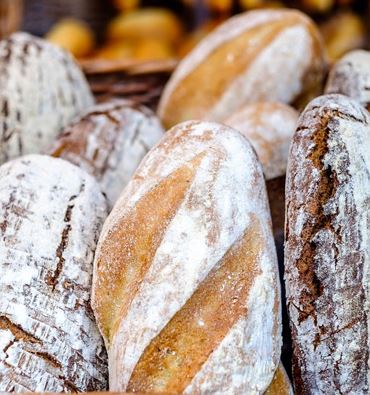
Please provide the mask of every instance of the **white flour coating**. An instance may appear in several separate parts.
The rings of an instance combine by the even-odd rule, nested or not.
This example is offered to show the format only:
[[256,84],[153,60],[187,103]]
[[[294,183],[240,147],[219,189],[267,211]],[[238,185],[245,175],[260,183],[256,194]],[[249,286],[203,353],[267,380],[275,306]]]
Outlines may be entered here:
[[298,96],[302,89],[304,77],[312,62],[313,52],[313,44],[311,34],[307,26],[297,23],[297,25],[288,27],[275,36],[274,40],[263,50],[259,54],[242,74],[236,78],[206,115],[208,119],[219,121],[225,120],[234,110],[239,108],[244,104],[262,100],[277,101],[288,103]]
[[[158,113],[162,119],[164,108],[172,94],[182,80],[193,71],[216,49],[246,31],[261,25],[286,18],[286,11],[272,10],[262,10],[264,12],[258,11],[251,11],[233,17],[209,34],[206,40],[202,40],[191,52],[191,53],[182,60],[180,66],[175,70],[166,86],[161,98]],[[293,11],[287,11],[292,15]]]
[[363,50],[355,50],[347,54],[334,65],[329,75],[327,84],[325,90],[326,93],[337,93],[346,95],[360,102],[364,106],[366,107],[370,105],[370,52]]
[[0,132],[0,164],[13,158],[30,153],[36,153],[43,152],[67,124],[82,110],[93,104],[94,100],[82,72],[69,54],[45,41],[31,36],[25,33],[15,33],[8,38],[0,42],[0,109],[1,113]]
[[[210,34],[181,62],[171,77],[165,88],[159,104],[158,113],[161,119],[165,118],[168,104],[173,94],[178,88],[183,80],[190,74],[218,48],[240,35],[259,26],[295,17],[296,22],[282,29],[270,43],[251,61],[246,70],[235,79],[216,102],[213,108],[207,109],[206,114],[202,108],[195,116],[202,119],[222,122],[244,104],[260,100],[291,102],[302,92],[303,81],[307,78],[307,73],[312,73],[313,68],[319,74],[325,60],[323,54],[314,54],[315,46],[321,46],[318,36],[310,29],[311,21],[300,12],[289,10],[255,10],[231,18]],[[261,45],[257,40],[251,40],[246,40],[246,48]],[[234,56],[231,52],[228,56],[233,63]]]
[[37,155],[30,155],[10,162],[0,167],[0,354],[0,391],[8,392],[60,392],[102,390],[107,389],[107,364],[103,341],[96,326],[90,306],[90,297],[93,256],[101,227],[106,215],[106,203],[95,180],[83,171],[63,160]]
[[253,286],[248,297],[248,320],[245,316],[237,322],[193,379],[192,383],[187,387],[184,393],[189,395],[194,393],[228,395],[263,394],[270,384],[279,363],[279,357],[282,344],[280,339],[276,341],[279,335],[281,322],[277,325],[271,318],[271,308],[274,304],[276,296],[270,290],[276,286],[276,276],[271,270],[272,251],[274,251],[274,246],[271,238],[265,240],[267,245],[260,258],[262,274],[256,278]]
[[298,117],[298,112],[291,107],[282,103],[259,102],[250,104],[238,111],[225,121],[225,123],[237,130],[247,137],[254,148],[263,167],[264,173],[267,180],[273,179],[285,175],[289,149],[291,139],[295,130]]
[[[293,337],[304,359],[299,360],[303,380],[308,394],[329,394],[343,393],[368,394],[370,374],[368,352],[370,345],[368,332],[369,328],[370,238],[370,116],[356,102],[341,95],[327,95],[314,100],[301,116],[291,149],[287,175],[287,235],[285,254],[287,294]],[[322,128],[324,118],[329,116],[327,146],[327,151],[320,162],[324,170],[331,174],[332,195],[323,206],[324,222],[331,225],[321,225],[312,233],[311,242],[314,247],[314,255],[311,263],[321,290],[315,298],[314,305],[315,312],[302,319],[302,312],[307,306],[300,296],[309,290],[296,266],[304,248],[304,232],[315,224],[316,218],[311,214],[312,200],[319,191],[321,172],[309,157],[315,146],[312,137]]]
[[[240,134],[225,126],[206,122],[186,122],[167,132],[159,144],[147,155],[120,198],[104,226],[97,252],[99,257],[99,247],[130,210],[146,193],[180,167],[185,165],[201,153],[205,154],[179,208],[166,230],[162,241],[129,309],[113,339],[109,352],[110,374],[110,389],[114,391],[125,390],[133,370],[146,347],[161,331],[182,307],[227,251],[243,234],[250,223],[252,214],[258,218],[263,236],[263,258],[257,264],[264,274],[262,282],[257,280],[252,291],[266,296],[263,303],[255,302],[255,309],[259,309],[259,322],[251,309],[251,315],[241,318],[247,336],[252,327],[264,323],[264,330],[255,330],[256,342],[249,345],[248,353],[252,353],[257,343],[266,345],[266,353],[262,353],[252,361],[257,367],[276,365],[262,378],[256,375],[254,380],[234,383],[234,371],[230,368],[224,373],[235,388],[246,388],[250,385],[263,388],[271,381],[278,362],[281,344],[279,318],[274,311],[278,285],[276,256],[274,250],[266,193],[260,167],[250,146]],[[251,362],[241,358],[236,364],[239,372],[246,377]],[[239,352],[240,342],[230,341],[230,352]],[[267,322],[261,318],[261,313],[267,317]]]
[[[58,156],[68,160],[84,169],[97,178],[107,197],[111,208],[145,155],[162,136],[164,131],[158,119],[151,110],[143,106],[138,106],[126,100],[113,100],[113,101],[93,106],[71,125],[67,127],[56,143],[52,151],[56,152],[67,142],[73,145],[64,149]],[[79,145],[83,146],[79,151],[75,148]]]

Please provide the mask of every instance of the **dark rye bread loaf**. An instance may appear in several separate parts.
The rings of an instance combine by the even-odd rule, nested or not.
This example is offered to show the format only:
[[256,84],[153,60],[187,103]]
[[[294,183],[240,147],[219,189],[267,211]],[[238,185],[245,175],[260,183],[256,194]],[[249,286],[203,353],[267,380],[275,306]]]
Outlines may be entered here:
[[287,302],[289,310],[294,352],[293,371],[296,394],[364,394],[369,392],[369,299],[370,255],[369,244],[370,194],[370,114],[353,100],[341,95],[326,95],[313,100],[301,115],[291,148],[288,164],[286,195],[286,245],[285,249]]
[[107,389],[107,360],[102,339],[96,326],[90,305],[92,264],[98,236],[106,214],[106,203],[98,185],[92,177],[75,166],[63,160],[39,155],[30,155],[7,163],[0,167],[0,392],[32,392],[36,391],[55,392],[78,392]]

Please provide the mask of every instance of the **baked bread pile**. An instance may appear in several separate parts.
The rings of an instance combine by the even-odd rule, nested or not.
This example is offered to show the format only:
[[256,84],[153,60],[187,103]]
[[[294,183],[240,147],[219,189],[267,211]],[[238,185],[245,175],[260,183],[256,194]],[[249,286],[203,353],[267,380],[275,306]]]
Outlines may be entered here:
[[[63,51],[21,32],[0,43],[1,92],[0,206],[0,392],[63,392],[110,391],[155,394],[369,394],[370,163],[369,54],[364,50],[348,54],[329,70],[321,37],[314,23],[300,12],[289,10],[262,10],[242,14],[230,19],[203,40],[179,65],[166,87],[156,114],[134,102],[117,100],[96,104],[75,61]],[[285,237],[285,252],[278,262]]]

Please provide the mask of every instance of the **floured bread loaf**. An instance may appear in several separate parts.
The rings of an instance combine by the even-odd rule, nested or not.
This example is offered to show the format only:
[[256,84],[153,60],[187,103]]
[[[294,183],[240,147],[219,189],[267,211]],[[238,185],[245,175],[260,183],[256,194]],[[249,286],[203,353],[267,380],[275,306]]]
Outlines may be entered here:
[[258,101],[276,101],[290,103],[300,106],[321,92],[326,63],[322,41],[317,28],[311,20],[302,13],[291,10],[271,10],[258,10],[240,14],[228,20],[204,39],[179,65],[166,86],[159,105],[159,115],[166,127],[191,119],[201,119],[223,122],[237,110],[246,104]]
[[370,52],[363,50],[355,50],[347,54],[335,64],[330,72],[325,90],[326,93],[339,93],[350,97],[360,102],[365,107],[370,111]]
[[296,394],[367,394],[369,390],[369,337],[368,324],[369,310],[370,224],[370,115],[357,102],[341,95],[326,95],[313,100],[307,107],[300,118],[291,148],[287,176],[287,201],[286,246],[285,251],[287,300],[290,317],[294,352],[293,371]]
[[64,160],[31,154],[0,166],[0,375],[0,392],[30,392],[34,391],[57,392],[76,392],[107,389],[107,368],[106,353],[90,307],[90,296],[93,258],[99,233],[106,214],[106,203],[95,180],[86,173]]
[[147,108],[125,100],[115,100],[92,107],[71,125],[61,134],[51,150],[52,156],[61,157],[81,167],[97,178],[111,205],[113,205],[143,158],[148,151],[162,136],[164,131],[157,117]]
[[273,102],[256,102],[245,106],[237,111],[224,122],[246,136],[256,151],[258,157],[262,165],[266,180],[270,180],[278,177],[285,176],[290,142],[295,130],[298,117],[298,112],[286,104]]
[[13,158],[26,154],[43,152],[67,124],[82,110],[93,104],[93,98],[87,83],[81,71],[69,54],[45,41],[24,33],[15,33],[8,38],[0,42],[0,164]]
[[239,110],[224,122],[230,126],[239,131],[248,138],[255,150],[263,168],[266,179],[275,237],[280,237],[283,241],[283,233],[285,217],[285,178],[288,155],[291,139],[295,130],[298,117],[298,112],[289,106],[282,103],[264,102],[256,102],[248,105]]
[[242,135],[230,128],[214,123],[192,121],[184,123],[167,132],[162,140],[145,158],[117,202],[102,231],[94,265],[93,308],[108,349],[111,391],[232,394],[263,393],[269,385],[279,362],[281,344],[280,303],[278,274],[267,197],[261,168],[251,147]]

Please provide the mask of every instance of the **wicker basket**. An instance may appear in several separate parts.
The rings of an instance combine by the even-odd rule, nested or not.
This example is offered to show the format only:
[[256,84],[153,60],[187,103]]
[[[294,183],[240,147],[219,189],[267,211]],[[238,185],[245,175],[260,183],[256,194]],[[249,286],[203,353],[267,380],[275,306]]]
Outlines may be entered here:
[[22,0],[0,0],[0,40],[15,31],[19,29],[22,19]]
[[[88,23],[97,34],[99,39],[104,32],[107,21],[114,15],[114,10],[110,0],[101,1],[103,0],[24,0],[24,18],[23,29],[37,35],[42,36],[49,30],[52,25],[62,18],[73,16],[83,20]],[[10,2],[13,0],[7,0]]]
[[132,61],[128,60],[120,61],[90,60],[81,62],[80,64],[90,84],[92,90],[98,102],[104,101],[114,97],[128,98],[138,103],[146,105],[155,110],[164,86],[177,64],[177,60],[155,61],[143,63],[139,61]]

